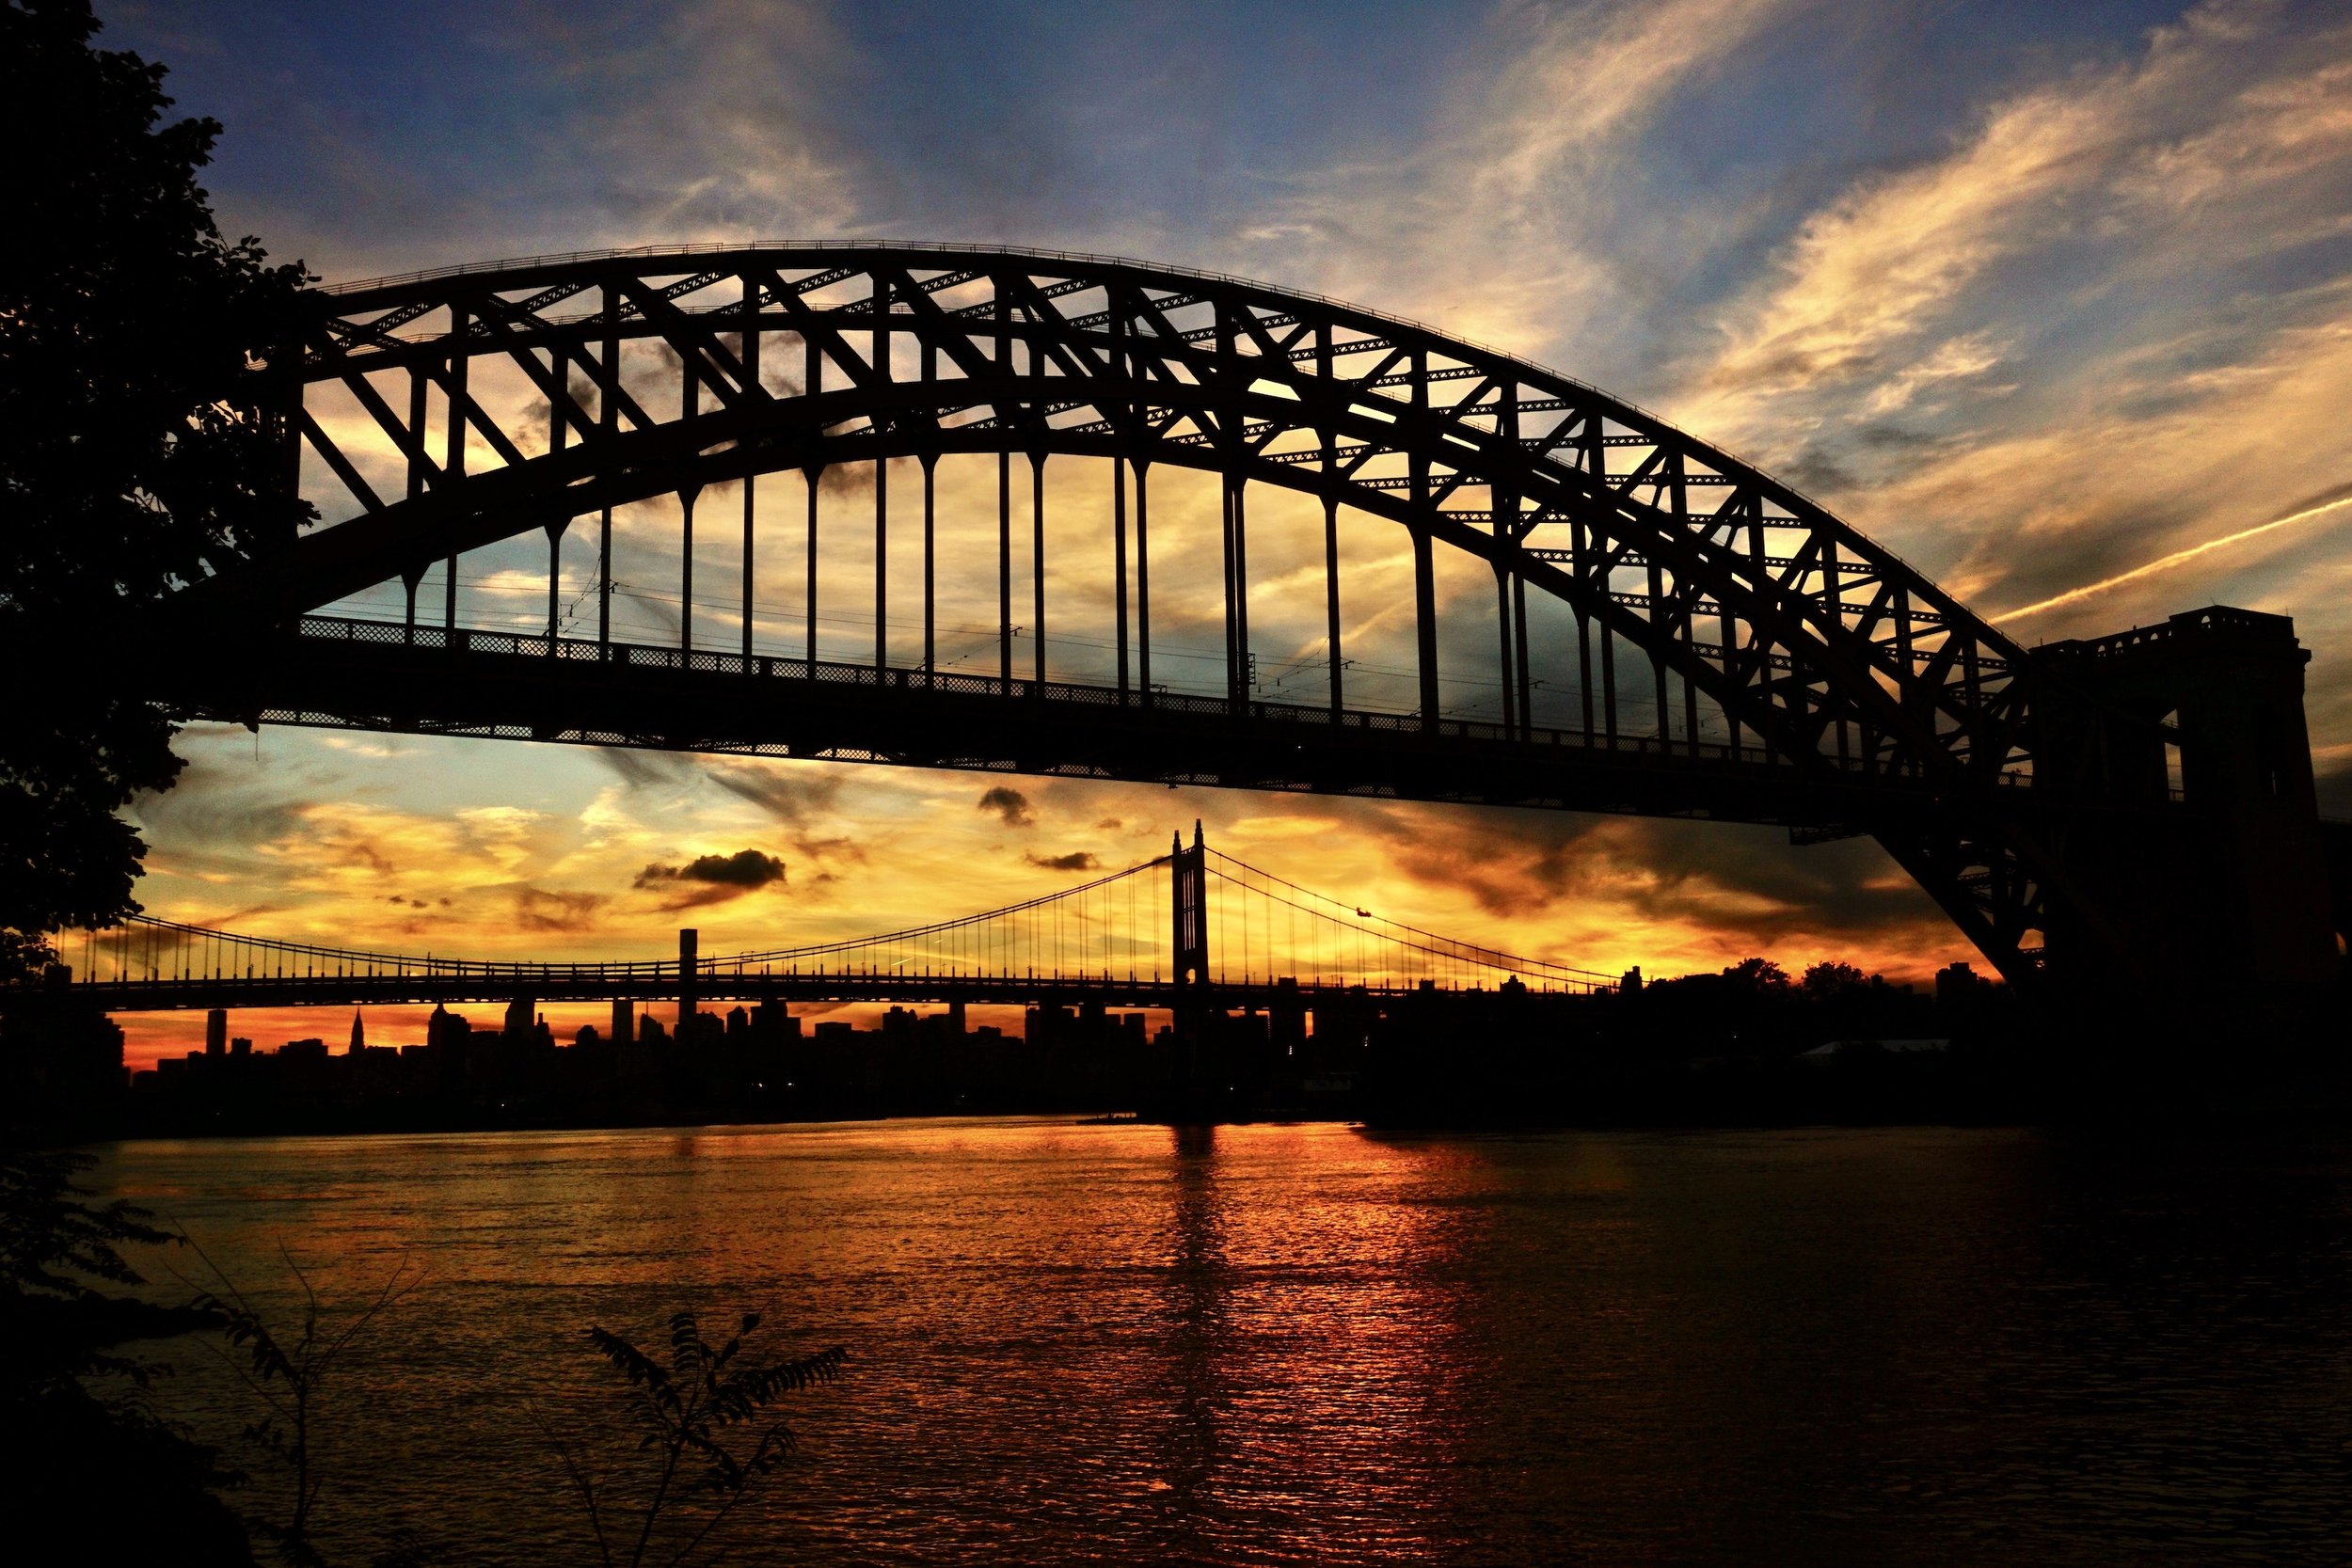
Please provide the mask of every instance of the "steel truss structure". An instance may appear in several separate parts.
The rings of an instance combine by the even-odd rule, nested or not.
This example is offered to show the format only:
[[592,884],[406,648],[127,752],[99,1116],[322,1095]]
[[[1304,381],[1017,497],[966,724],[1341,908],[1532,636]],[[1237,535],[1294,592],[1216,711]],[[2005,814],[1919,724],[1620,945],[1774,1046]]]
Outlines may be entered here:
[[[221,647],[254,624],[300,640],[193,688],[182,706],[220,716],[1416,796],[1788,822],[1799,834],[1874,833],[2013,984],[2036,985],[2048,952],[2124,977],[2133,959],[2100,897],[2070,876],[2065,839],[2083,812],[2166,811],[2163,798],[2121,801],[2079,754],[2051,768],[2046,693],[2061,676],[1898,558],[1781,483],[1632,405],[1542,367],[1347,305],[1243,280],[1118,259],[969,246],[882,244],[677,249],[556,257],[372,281],[322,292],[280,409],[290,485],[321,466],[351,494],[354,514],[186,591],[182,608]],[[614,508],[666,496],[681,502],[683,600],[691,619],[696,499],[723,483],[741,484],[745,608],[741,647],[632,648],[612,639],[610,565],[601,571],[596,639],[559,636],[551,567],[548,636],[500,641],[457,626],[455,558],[501,540],[593,522],[609,563]],[[1163,465],[1219,476],[1227,700],[1178,703],[1154,689],[1150,475]],[[1328,703],[1275,707],[1250,695],[1250,486],[1299,491],[1323,506]],[[1109,461],[1116,678],[1082,692],[1046,680],[1044,465],[1065,453]],[[1418,711],[1372,716],[1349,705],[1340,606],[1342,507],[1391,522],[1411,543]],[[997,457],[998,667],[993,679],[937,668],[930,571],[935,531],[983,528],[989,519],[933,515],[934,467],[957,452]],[[855,463],[876,465],[876,650],[869,669],[817,657],[815,475]],[[751,608],[756,483],[779,472],[809,476],[809,631],[803,659],[755,654]],[[1438,709],[1438,551],[1457,551],[1492,575],[1501,723],[1466,726]],[[923,659],[894,667],[885,640],[887,463],[923,468]],[[1529,601],[1548,594],[1572,612],[1578,680],[1581,721],[1565,732],[1534,724]],[[405,621],[354,629],[312,613],[373,585],[405,584]],[[369,439],[401,454],[396,487],[317,412],[326,388],[364,410]],[[469,392],[490,363],[516,368],[539,395],[529,430]],[[1011,572],[1016,463],[1030,467],[1031,581]],[[624,372],[625,349],[653,342],[675,370],[661,398]],[[419,623],[418,585],[445,562],[448,602]],[[1629,677],[1645,688],[1656,720],[1635,726],[1618,708]],[[1032,633],[1033,667],[1016,668],[1015,626]],[[2099,726],[2074,726],[2064,745],[2097,750]]]

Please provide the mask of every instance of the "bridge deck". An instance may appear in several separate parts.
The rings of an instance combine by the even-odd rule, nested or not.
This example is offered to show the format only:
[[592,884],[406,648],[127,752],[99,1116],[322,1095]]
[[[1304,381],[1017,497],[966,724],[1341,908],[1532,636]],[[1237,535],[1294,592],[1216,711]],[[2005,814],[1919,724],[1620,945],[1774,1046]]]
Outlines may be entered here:
[[[1311,1007],[1342,1000],[1392,1000],[1420,992],[1417,982],[1359,984],[1302,978],[1286,985],[1278,977],[1184,987],[1152,976],[960,976],[849,973],[829,974],[704,973],[694,989],[702,1005],[725,1002],[949,1004],[1071,1006],[1092,1001],[1111,1008],[1270,1008],[1279,1001]],[[608,975],[553,970],[542,976],[514,974],[286,975],[246,978],[198,976],[76,984],[71,993],[113,1012],[318,1006],[504,1004],[525,994],[538,1002],[675,1001],[679,991],[677,976],[628,973],[628,965]],[[1532,990],[1531,994],[1557,997],[1576,992]],[[1458,989],[1439,987],[1438,994],[1463,995]]]
[[[191,659],[177,679],[175,705],[187,717],[341,728],[800,757],[1461,802],[1683,816],[1819,828],[1889,819],[1933,804],[1924,780],[1820,756],[1801,767],[1760,746],[1443,719],[1432,724],[1409,714],[1214,698],[1099,686],[633,644],[307,615],[291,636],[261,640],[228,658]],[[2023,800],[2032,781],[2022,774],[2006,780]]]

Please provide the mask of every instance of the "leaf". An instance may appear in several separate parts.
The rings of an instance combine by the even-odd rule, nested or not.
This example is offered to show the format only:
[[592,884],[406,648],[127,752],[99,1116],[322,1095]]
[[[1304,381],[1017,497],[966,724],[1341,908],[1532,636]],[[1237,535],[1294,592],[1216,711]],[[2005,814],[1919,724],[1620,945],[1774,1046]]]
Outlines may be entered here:
[[707,1357],[708,1350],[699,1335],[695,1314],[687,1310],[675,1315],[671,1321],[671,1338],[674,1368],[683,1376],[699,1369]]
[[666,1387],[670,1381],[669,1373],[627,1340],[600,1327],[593,1326],[586,1332],[592,1342],[604,1357],[635,1386]]

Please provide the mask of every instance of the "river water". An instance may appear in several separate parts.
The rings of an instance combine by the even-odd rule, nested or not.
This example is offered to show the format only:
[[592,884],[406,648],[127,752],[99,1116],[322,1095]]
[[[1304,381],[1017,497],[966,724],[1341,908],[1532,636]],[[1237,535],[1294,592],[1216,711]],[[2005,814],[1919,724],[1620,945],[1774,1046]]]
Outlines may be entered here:
[[[125,1144],[107,1151],[100,1181],[170,1216],[256,1301],[292,1322],[287,1253],[337,1310],[405,1267],[423,1282],[365,1330],[323,1386],[321,1523],[339,1564],[405,1542],[429,1561],[508,1563],[595,1560],[554,1443],[569,1442],[621,1513],[643,1463],[583,1329],[600,1323],[654,1347],[672,1310],[770,1312],[753,1351],[849,1347],[840,1381],[785,1400],[801,1449],[723,1528],[731,1563],[2324,1563],[2352,1560],[2352,1144],[1928,1130],[1400,1137],[1335,1125],[1168,1128],[989,1118],[750,1129]],[[183,1342],[161,1401],[204,1433],[225,1437],[251,1416],[226,1372]],[[179,1249],[140,1260],[167,1296],[200,1266]],[[264,1474],[244,1500],[265,1510],[277,1495]]]

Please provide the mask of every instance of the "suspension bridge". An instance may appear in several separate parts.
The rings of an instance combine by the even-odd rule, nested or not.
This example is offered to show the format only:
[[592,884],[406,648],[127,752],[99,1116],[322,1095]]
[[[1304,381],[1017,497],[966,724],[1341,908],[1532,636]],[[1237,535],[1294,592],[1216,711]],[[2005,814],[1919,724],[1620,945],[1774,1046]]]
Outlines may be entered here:
[[1873,836],[2019,991],[2060,1006],[2205,987],[2215,1006],[2330,984],[2352,903],[2344,830],[2319,822],[2302,704],[2304,653],[2287,618],[2216,606],[2109,636],[2029,648],[1801,492],[1622,398],[1424,325],[1245,279],[1111,257],[965,245],[824,244],[609,250],[443,269],[315,291],[301,333],[271,356],[277,401],[246,412],[281,439],[285,491],[316,506],[322,527],[230,542],[147,619],[151,643],[119,649],[119,678],[186,718],[1682,816],[1784,825],[1796,842]]
[[1192,1011],[1313,1006],[1317,1000],[1343,996],[1358,1004],[1409,994],[1504,990],[1582,995],[1613,988],[1617,977],[1431,932],[1311,890],[1208,847],[1197,825],[1193,845],[1054,894],[986,911],[883,933],[723,955],[701,955],[695,931],[682,932],[678,957],[648,960],[533,961],[371,952],[277,939],[139,916],[115,927],[74,933],[60,944],[72,966],[71,990],[111,1012],[389,1003],[674,1001],[689,1015],[704,1002],[867,1002],[1107,1006]]

